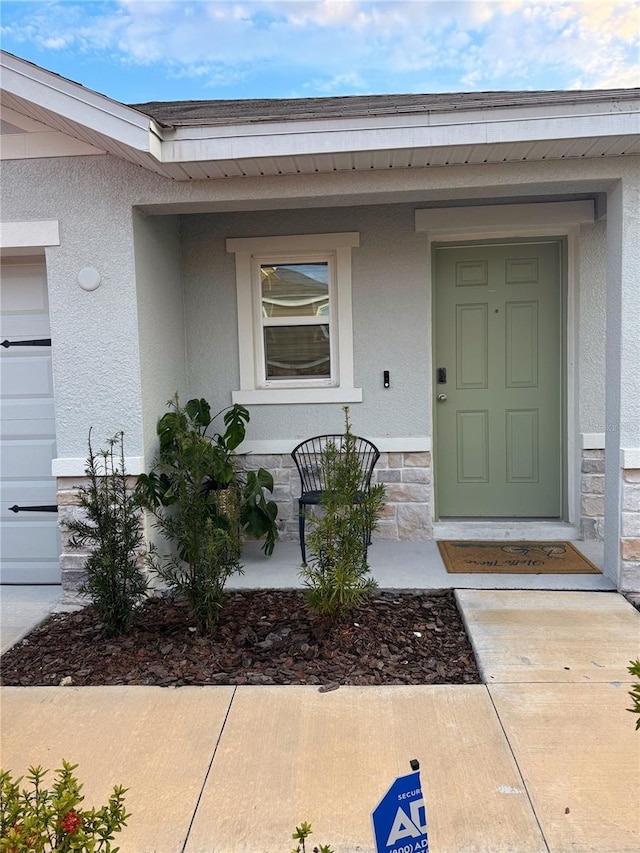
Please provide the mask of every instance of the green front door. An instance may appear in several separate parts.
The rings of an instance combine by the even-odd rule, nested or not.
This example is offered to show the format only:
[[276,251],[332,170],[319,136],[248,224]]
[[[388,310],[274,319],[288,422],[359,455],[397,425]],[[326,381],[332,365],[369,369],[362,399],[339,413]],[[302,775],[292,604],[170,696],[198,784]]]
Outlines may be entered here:
[[562,504],[561,307],[561,242],[554,241],[472,246],[441,246],[435,250],[435,338],[434,390],[436,431],[434,457],[436,472],[437,508],[438,516],[507,517],[560,517]]

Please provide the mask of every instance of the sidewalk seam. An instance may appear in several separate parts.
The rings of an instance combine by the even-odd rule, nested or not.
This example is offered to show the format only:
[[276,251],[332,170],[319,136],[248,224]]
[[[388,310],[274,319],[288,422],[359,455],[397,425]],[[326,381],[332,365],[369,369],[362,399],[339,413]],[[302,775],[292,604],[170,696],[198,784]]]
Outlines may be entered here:
[[546,838],[539,818],[535,808],[521,769],[507,733],[489,688],[490,685],[485,683],[485,687],[490,701],[510,752],[512,756],[523,786],[526,796],[531,808],[534,818],[539,829],[542,840],[547,853],[551,853],[549,845]]
[[203,779],[202,785],[197,798],[180,853],[185,853],[186,848],[194,821],[208,780],[217,751],[219,745],[223,735],[226,725],[235,697],[237,690],[237,685],[235,685],[229,703],[220,731],[214,746],[210,761]]

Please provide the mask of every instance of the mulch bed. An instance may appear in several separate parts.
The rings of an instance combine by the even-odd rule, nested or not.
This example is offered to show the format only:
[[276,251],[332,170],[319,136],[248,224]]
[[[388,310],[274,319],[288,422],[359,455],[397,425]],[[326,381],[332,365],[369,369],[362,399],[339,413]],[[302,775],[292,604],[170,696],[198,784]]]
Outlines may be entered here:
[[126,636],[107,639],[92,607],[73,613],[55,614],[0,658],[1,684],[19,686],[88,685],[246,685],[303,684],[324,686],[402,684],[464,684],[480,682],[475,659],[451,590],[420,592],[375,591],[344,623],[332,628],[305,608],[302,591],[279,590],[228,592],[217,633],[209,638],[194,628],[184,604],[170,597],[149,598],[140,609],[135,625]]

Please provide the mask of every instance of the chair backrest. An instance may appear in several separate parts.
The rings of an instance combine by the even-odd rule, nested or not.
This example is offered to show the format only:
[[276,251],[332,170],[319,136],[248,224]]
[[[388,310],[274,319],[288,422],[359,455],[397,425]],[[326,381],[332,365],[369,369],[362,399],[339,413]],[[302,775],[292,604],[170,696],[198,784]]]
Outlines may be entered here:
[[[297,467],[300,476],[302,493],[317,492],[324,491],[326,486],[324,469],[322,463],[322,454],[328,444],[332,443],[339,451],[343,451],[345,438],[344,434],[315,436],[302,442],[295,447],[291,454]],[[354,446],[360,465],[361,477],[358,489],[363,491],[369,488],[374,467],[381,454],[373,443],[366,439],[353,436]]]

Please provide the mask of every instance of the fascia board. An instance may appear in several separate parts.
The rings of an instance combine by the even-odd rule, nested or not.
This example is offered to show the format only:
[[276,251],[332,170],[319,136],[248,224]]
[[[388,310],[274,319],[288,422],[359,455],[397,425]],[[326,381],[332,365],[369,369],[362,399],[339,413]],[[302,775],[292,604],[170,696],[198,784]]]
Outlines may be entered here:
[[2,53],[0,57],[0,83],[2,89],[51,113],[55,113],[69,121],[90,129],[140,151],[151,151],[154,144],[152,137],[159,134],[154,121],[144,114],[76,84],[16,58]]
[[443,124],[407,123],[384,126],[346,127],[338,121],[322,128],[311,122],[289,123],[288,129],[277,123],[260,127],[260,132],[249,126],[208,128],[208,136],[193,133],[194,128],[184,128],[169,135],[165,132],[162,147],[162,162],[167,163],[192,162],[267,157],[315,155],[361,151],[527,142],[620,136],[640,133],[640,113],[631,112],[614,114],[549,118],[531,118]]
[[585,118],[594,119],[604,116],[634,115],[640,113],[640,97],[636,100],[620,102],[575,106],[568,114],[566,106],[552,105],[547,108],[539,107],[522,107],[496,110],[488,120],[489,111],[485,109],[458,111],[403,114],[397,114],[389,116],[363,117],[322,118],[276,121],[239,122],[235,124],[218,124],[164,128],[164,139],[173,140],[218,138],[242,136],[254,136],[305,133],[309,132],[328,133],[339,131],[359,131],[375,129],[405,129],[409,128],[466,125],[510,122]]

